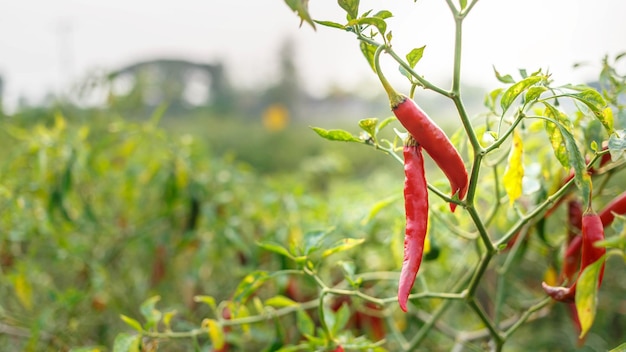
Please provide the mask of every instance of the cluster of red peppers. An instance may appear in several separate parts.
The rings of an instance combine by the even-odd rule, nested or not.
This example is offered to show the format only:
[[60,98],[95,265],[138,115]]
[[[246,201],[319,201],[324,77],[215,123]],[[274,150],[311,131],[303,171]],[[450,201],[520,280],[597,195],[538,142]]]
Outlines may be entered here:
[[[405,142],[403,151],[405,176],[404,193],[406,221],[406,226],[404,244],[404,257],[400,277],[398,292],[398,301],[401,309],[406,312],[408,297],[412,288],[421,263],[428,226],[428,190],[424,166],[423,149],[433,159],[449,180],[452,196],[457,196],[460,201],[466,196],[468,185],[468,176],[464,163],[457,150],[444,133],[413,100],[392,90],[388,90],[392,110],[400,122],[407,130],[409,135]],[[450,210],[454,211],[457,204],[450,201]]]

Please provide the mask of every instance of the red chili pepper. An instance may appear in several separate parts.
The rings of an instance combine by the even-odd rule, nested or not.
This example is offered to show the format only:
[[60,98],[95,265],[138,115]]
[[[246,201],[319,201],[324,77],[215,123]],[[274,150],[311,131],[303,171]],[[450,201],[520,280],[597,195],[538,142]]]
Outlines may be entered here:
[[407,301],[421,263],[424,247],[424,243],[427,232],[428,216],[428,198],[427,185],[425,177],[424,162],[421,146],[410,136],[404,146],[404,156],[405,182],[404,191],[406,218],[406,226],[404,244],[404,257],[401,272],[398,291],[398,299],[401,309],[406,312],[407,310]]
[[[449,180],[452,195],[457,194],[459,199],[463,199],[467,193],[468,183],[468,175],[463,161],[457,150],[439,126],[433,122],[429,116],[411,99],[402,95],[398,95],[396,101],[392,101],[392,110],[400,122],[430,156],[444,173]],[[450,209],[454,212],[456,205],[455,203],[450,203]]]
[[610,225],[613,221],[615,217],[613,213],[622,215],[626,213],[626,191],[621,194],[608,203],[602,211],[600,211],[599,215],[601,219],[603,226],[606,227]]
[[[592,264],[605,254],[606,249],[602,247],[595,247],[594,243],[604,239],[604,230],[602,222],[599,216],[589,208],[582,216],[582,241],[581,264],[579,276],[585,268]],[[550,286],[543,282],[542,286],[545,292],[555,300],[563,302],[574,302],[576,289],[577,280],[569,287],[556,287]],[[598,287],[602,283],[604,270],[604,264],[603,264],[599,275]]]

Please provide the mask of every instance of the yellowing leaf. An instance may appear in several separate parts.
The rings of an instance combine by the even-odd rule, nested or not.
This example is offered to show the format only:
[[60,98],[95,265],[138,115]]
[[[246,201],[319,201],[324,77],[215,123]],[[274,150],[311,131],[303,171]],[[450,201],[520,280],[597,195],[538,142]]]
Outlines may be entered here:
[[509,198],[510,204],[511,204],[521,196],[522,192],[522,180],[524,175],[523,158],[523,142],[518,132],[514,132],[513,137],[513,143],[509,157],[507,168],[503,177],[503,182],[505,190]]
[[16,296],[20,302],[26,309],[31,310],[33,305],[32,298],[32,286],[27,280],[24,274],[20,272],[20,274],[16,276],[13,283]]
[[222,350],[225,344],[225,340],[222,328],[216,320],[212,319],[205,319],[202,323],[202,327],[207,329],[207,331],[213,345],[213,350]]
[[579,317],[581,328],[581,332],[579,338],[582,339],[589,331],[595,319],[597,305],[598,283],[601,269],[604,264],[605,257],[603,256],[592,264],[586,267],[579,277],[577,283],[575,300],[576,308]]
[[551,286],[555,286],[559,284],[558,279],[558,275],[556,270],[553,266],[549,266],[545,273],[544,274],[543,281],[547,284]]

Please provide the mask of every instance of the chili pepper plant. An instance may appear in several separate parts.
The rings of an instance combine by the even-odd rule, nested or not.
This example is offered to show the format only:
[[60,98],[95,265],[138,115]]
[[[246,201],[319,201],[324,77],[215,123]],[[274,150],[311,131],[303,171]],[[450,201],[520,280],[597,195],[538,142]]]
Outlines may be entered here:
[[[207,339],[214,350],[346,351],[483,350],[502,351],[510,344],[522,349],[538,348],[559,350],[597,344],[597,338],[588,339],[599,326],[615,338],[604,349],[624,350],[624,304],[601,292],[609,285],[624,297],[624,260],[626,256],[624,157],[626,146],[624,94],[626,79],[616,68],[625,55],[603,58],[598,89],[582,84],[555,85],[552,75],[541,69],[505,75],[494,69],[496,87],[485,95],[483,113],[470,117],[462,91],[463,23],[477,5],[477,0],[445,0],[454,22],[454,52],[451,85],[445,86],[426,79],[418,61],[429,54],[424,45],[403,53],[395,51],[390,20],[396,15],[385,9],[362,9],[358,0],[339,0],[337,11],[347,18],[342,22],[314,19],[308,8],[308,0],[284,0],[305,25],[354,38],[356,50],[360,50],[390,102],[389,116],[361,118],[353,130],[313,127],[314,132],[328,140],[363,145],[363,153],[385,153],[405,171],[390,188],[390,196],[371,205],[371,212],[349,231],[331,235],[332,230],[308,233],[286,243],[269,240],[256,243],[264,252],[279,259],[281,270],[257,270],[246,275],[228,300],[218,303],[213,297],[198,295],[195,300],[211,309],[199,328],[173,331],[157,311],[155,299],[147,301],[142,310],[147,324],[126,316],[124,320],[138,332],[119,335],[115,345],[121,350],[136,350],[147,341],[181,338]],[[420,105],[430,94],[449,100],[450,111],[460,127],[454,132],[444,130],[441,117],[428,114]],[[534,335],[540,330],[569,339],[549,346],[534,345]],[[380,230],[377,219],[392,216],[396,225]],[[381,60],[396,62],[400,71],[383,72]],[[387,77],[402,74],[406,79],[404,85],[393,86]],[[612,308],[618,316],[610,323],[603,320]],[[570,316],[571,322],[560,324],[556,316]],[[518,335],[529,338],[525,341],[516,340]]]

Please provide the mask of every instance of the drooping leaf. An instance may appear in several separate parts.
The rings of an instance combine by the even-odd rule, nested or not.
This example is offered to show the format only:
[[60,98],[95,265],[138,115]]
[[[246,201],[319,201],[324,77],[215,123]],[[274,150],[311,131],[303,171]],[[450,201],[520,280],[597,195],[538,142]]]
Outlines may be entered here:
[[406,56],[408,62],[411,68],[414,68],[419,61],[420,61],[423,56],[423,51],[424,53],[425,46],[420,47],[412,49]]
[[215,298],[211,296],[201,295],[199,295],[194,297],[194,302],[197,302],[206,304],[214,311],[218,310],[217,309]]
[[119,333],[115,338],[113,345],[113,352],[139,352],[140,348],[141,336],[139,335],[133,335],[125,333]]
[[361,41],[359,45],[360,45],[360,49],[373,71],[376,72],[375,68],[374,59],[375,53],[377,48],[374,45]]
[[384,35],[386,32],[387,25],[384,19],[383,19],[376,17],[365,17],[353,20],[348,23],[349,26],[357,25],[371,25],[377,28],[380,34]]
[[317,134],[323,138],[334,141],[355,142],[363,143],[359,138],[344,130],[335,129],[331,130],[326,130],[321,128],[315,127],[311,127]]
[[[574,168],[575,175],[574,179],[577,186],[580,189],[584,204],[588,204],[589,197],[591,196],[591,179],[586,167],[586,162],[576,143],[575,139],[571,132],[571,123],[565,114],[561,112],[555,107],[547,102],[542,102],[546,107],[545,115],[555,122],[546,122],[546,130],[553,146],[557,158],[565,168]],[[566,160],[563,155],[567,156]]]
[[506,84],[510,84],[515,83],[515,81],[512,77],[512,76],[508,74],[504,75],[501,75],[499,71],[494,67],[496,66],[492,66],[496,77],[499,81]]
[[599,277],[601,269],[604,264],[605,256],[585,268],[579,277],[577,283],[575,299],[576,306],[581,326],[581,332],[579,338],[583,338],[589,331],[595,319],[597,305],[598,285]]
[[325,250],[322,254],[324,258],[336,253],[348,250],[363,243],[366,240],[364,239],[345,238],[338,241],[329,248]]
[[509,198],[509,201],[511,205],[522,195],[522,180],[524,175],[523,156],[523,144],[521,136],[517,132],[513,132],[513,142],[509,156],[507,168],[503,177],[503,182],[505,190]]
[[225,345],[225,339],[223,329],[217,321],[213,319],[205,319],[202,323],[202,327],[206,329],[209,337],[213,346],[213,350],[218,351],[222,350]]
[[601,122],[609,134],[613,132],[613,116],[611,108],[607,108],[607,104],[602,95],[594,89],[590,88],[584,90],[581,92],[573,94],[565,94],[568,96],[578,100],[585,104],[593,113],[596,118]]
[[315,24],[312,19],[309,13],[308,8],[308,4],[309,0],[284,0],[287,5],[300,17],[301,21],[300,26],[306,21],[313,29],[316,29]]
[[255,271],[246,276],[242,280],[237,287],[233,295],[233,301],[239,303],[245,302],[248,298],[251,295],[257,290],[270,278],[269,274],[265,271]]
[[346,11],[348,19],[350,20],[358,18],[359,0],[338,0],[338,3],[340,7]]
[[372,138],[376,136],[378,120],[377,118],[366,118],[368,119],[363,119],[358,122],[359,127],[369,134]]
[[543,80],[543,76],[530,76],[514,84],[507,89],[504,93],[500,101],[501,107],[505,112],[517,97],[523,92],[532,86]]
[[[555,155],[557,159],[565,169],[570,167],[569,159],[566,146],[561,131],[556,124],[548,121],[545,121],[545,129],[553,149]],[[555,120],[560,121],[563,117],[567,118],[563,114],[554,107],[550,107],[552,108],[547,108],[545,114]]]

